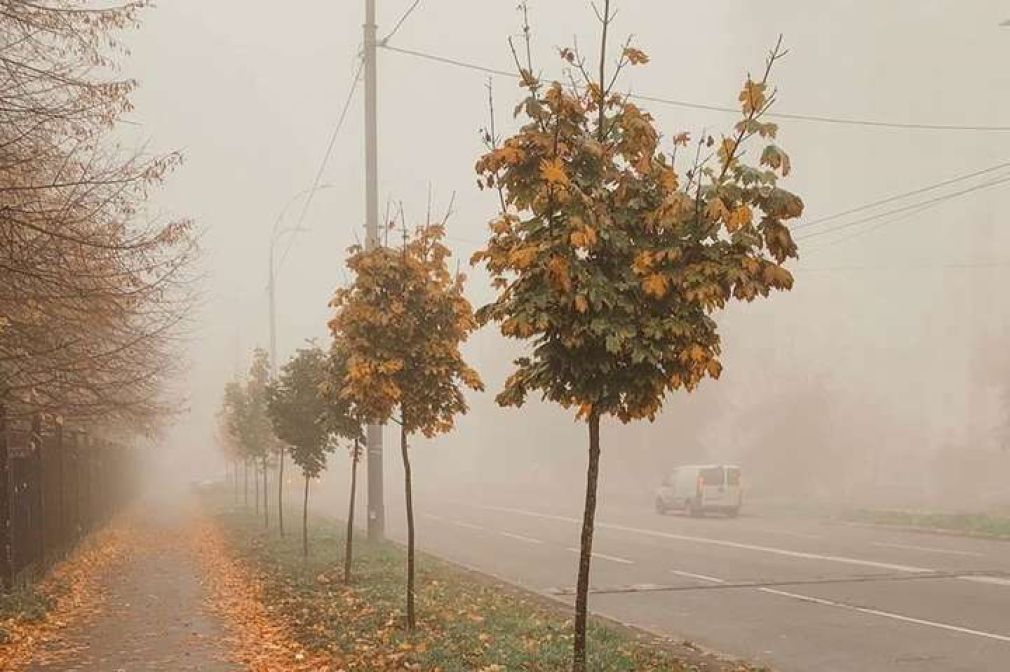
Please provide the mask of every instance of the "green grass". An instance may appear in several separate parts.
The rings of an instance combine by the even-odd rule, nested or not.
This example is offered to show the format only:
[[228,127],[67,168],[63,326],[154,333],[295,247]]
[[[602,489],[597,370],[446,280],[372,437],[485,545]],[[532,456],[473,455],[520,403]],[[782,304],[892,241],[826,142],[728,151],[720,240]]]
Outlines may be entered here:
[[6,627],[15,622],[29,623],[42,621],[55,604],[56,595],[43,593],[33,586],[15,588],[10,592],[4,592],[0,588],[0,646],[9,642],[10,636]]
[[[274,530],[265,535],[260,520],[245,511],[228,508],[218,499],[214,512],[235,548],[244,559],[263,572],[266,604],[294,625],[294,638],[312,652],[328,651],[343,658],[348,670],[374,670],[401,669],[408,660],[420,669],[444,672],[567,671],[570,667],[573,627],[563,612],[545,600],[460,569],[424,554],[417,557],[417,633],[409,636],[403,629],[405,553],[395,544],[374,545],[356,541],[354,573],[350,590],[342,585],[343,526],[335,520],[315,518],[310,521],[310,556],[307,562],[302,559],[300,527],[293,526],[283,541]],[[696,665],[700,654],[690,655],[690,649],[661,642],[602,622],[593,622],[590,628],[590,669],[599,672],[688,672],[694,670],[753,670],[745,665],[708,662],[703,668]],[[373,658],[360,654],[370,650]]]
[[847,513],[846,518],[853,521],[884,525],[896,525],[925,528],[943,531],[952,531],[993,537],[1010,538],[1010,516],[1005,516],[975,513],[958,514],[877,510],[857,510]]

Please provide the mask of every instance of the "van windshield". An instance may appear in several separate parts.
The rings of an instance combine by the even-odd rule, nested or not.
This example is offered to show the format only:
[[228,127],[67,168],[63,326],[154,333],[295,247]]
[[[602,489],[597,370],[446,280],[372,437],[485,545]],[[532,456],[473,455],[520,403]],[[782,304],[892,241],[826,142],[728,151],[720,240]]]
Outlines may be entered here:
[[716,467],[714,468],[710,468],[702,469],[700,473],[700,478],[703,484],[707,486],[720,486],[724,485],[724,470],[720,467]]

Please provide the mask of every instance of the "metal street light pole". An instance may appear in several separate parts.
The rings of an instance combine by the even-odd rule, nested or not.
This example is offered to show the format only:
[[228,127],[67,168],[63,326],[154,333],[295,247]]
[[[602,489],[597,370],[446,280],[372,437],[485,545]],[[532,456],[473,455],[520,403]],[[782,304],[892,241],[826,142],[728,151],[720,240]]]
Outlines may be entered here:
[[276,336],[276,272],[275,259],[276,245],[282,237],[307,231],[308,229],[297,227],[282,229],[280,228],[290,208],[299,200],[319,191],[334,188],[333,184],[324,184],[317,187],[304,190],[294,195],[283,208],[275,221],[271,234],[269,253],[268,278],[269,308],[269,329],[271,378],[276,377],[277,367]]
[[[311,195],[320,190],[333,187],[333,185],[327,184],[307,189],[293,196],[281,211],[272,229],[269,250],[268,286],[269,302],[270,376],[272,380],[276,379],[277,371],[276,326],[276,272],[275,255],[277,243],[286,235],[292,235],[308,230],[297,226],[281,229],[280,227],[290,207],[301,198]],[[283,510],[283,485],[284,451],[282,445],[278,444],[278,522],[280,534],[284,537]],[[266,473],[264,473],[264,505],[266,505]]]

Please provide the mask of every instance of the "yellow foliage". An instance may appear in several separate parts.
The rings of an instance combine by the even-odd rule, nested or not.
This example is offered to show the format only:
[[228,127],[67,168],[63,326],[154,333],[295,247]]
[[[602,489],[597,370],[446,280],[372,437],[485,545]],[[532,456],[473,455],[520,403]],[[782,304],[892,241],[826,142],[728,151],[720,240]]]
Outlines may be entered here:
[[731,211],[726,219],[726,224],[727,228],[730,232],[734,232],[741,228],[751,224],[753,220],[753,213],[750,207],[744,204],[737,207]]
[[509,255],[509,263],[517,269],[523,270],[529,267],[536,259],[538,252],[538,247],[530,245],[514,249]]
[[657,299],[662,299],[668,292],[668,279],[663,275],[657,273],[653,273],[644,279],[642,283],[642,287],[646,294]]
[[572,288],[572,283],[567,260],[559,256],[553,256],[548,263],[548,272],[551,280],[566,293],[570,292]]
[[707,217],[716,222],[720,221],[726,217],[729,213],[728,209],[720,198],[712,198],[706,206],[705,213]]
[[741,108],[745,116],[750,116],[762,110],[767,101],[765,93],[767,84],[755,82],[748,78],[738,98],[741,103]]
[[559,157],[552,160],[544,159],[540,165],[540,169],[541,177],[550,184],[557,186],[566,186],[570,183],[563,164]]
[[595,246],[597,242],[597,235],[595,229],[584,224],[570,234],[570,242],[573,247],[585,249],[589,249]]
[[624,56],[631,65],[647,64],[650,60],[649,56],[639,49],[629,47],[624,49]]
[[639,275],[644,275],[651,272],[655,261],[653,254],[649,251],[645,250],[636,255],[633,265],[633,270]]

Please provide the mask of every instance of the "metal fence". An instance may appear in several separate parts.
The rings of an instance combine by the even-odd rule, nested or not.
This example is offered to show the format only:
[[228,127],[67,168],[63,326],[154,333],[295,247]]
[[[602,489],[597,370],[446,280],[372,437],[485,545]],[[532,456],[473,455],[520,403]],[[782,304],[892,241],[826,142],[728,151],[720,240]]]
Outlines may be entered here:
[[0,416],[0,582],[5,590],[24,584],[43,574],[52,563],[64,557],[85,536],[108,520],[129,496],[133,463],[132,452],[121,446],[60,425],[44,425],[38,418],[30,423],[6,422]]

